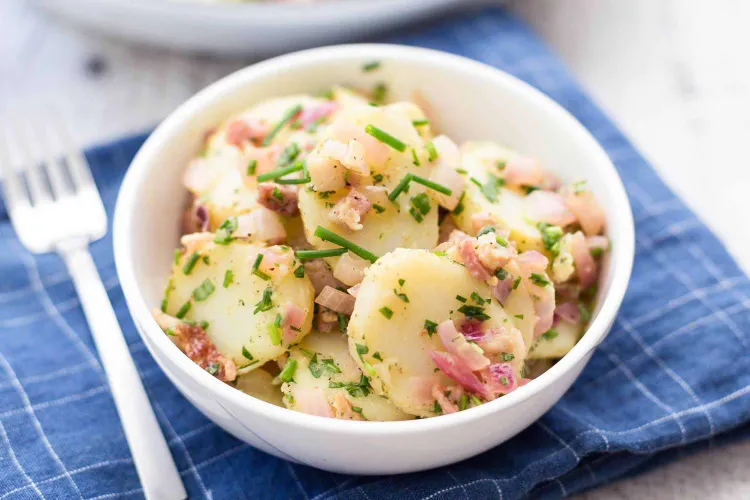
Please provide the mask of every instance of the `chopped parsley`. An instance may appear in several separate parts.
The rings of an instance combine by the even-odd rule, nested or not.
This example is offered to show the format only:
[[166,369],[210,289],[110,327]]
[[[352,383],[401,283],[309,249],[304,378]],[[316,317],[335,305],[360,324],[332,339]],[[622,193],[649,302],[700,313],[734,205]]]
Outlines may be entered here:
[[354,383],[332,382],[334,381],[329,382],[329,388],[344,388],[351,397],[365,397],[369,395],[371,391],[371,387],[367,378],[364,374],[362,374],[359,381]]
[[386,306],[379,308],[379,312],[385,317],[390,320],[391,319],[393,315],[393,311],[389,308]]
[[386,98],[388,92],[388,88],[384,82],[378,82],[374,87],[372,93],[372,99],[375,104],[380,104],[384,102]]
[[506,279],[507,278],[509,274],[504,268],[501,268],[497,270],[494,274],[498,279],[502,281]]
[[243,356],[244,357],[249,360],[253,362],[254,358],[252,354],[247,350],[245,346],[243,346],[241,352]]
[[480,296],[477,292],[473,292],[470,296],[476,303],[480,305],[480,306],[485,304],[486,300]]
[[596,258],[600,257],[603,253],[603,248],[599,247],[594,247],[589,250],[590,255],[595,258]]
[[553,328],[551,328],[541,335],[546,340],[551,340],[557,337],[560,334]]
[[505,169],[506,165],[506,161],[500,160],[499,159],[496,163],[496,168],[501,171],[502,171]]
[[491,318],[485,313],[483,307],[467,305],[463,305],[457,310],[466,316],[466,318],[472,319],[476,319],[480,321],[485,321]]
[[485,183],[482,183],[475,178],[472,177],[470,180],[479,187],[483,195],[491,202],[497,202],[498,198],[498,188],[504,184],[504,180],[497,177],[493,174],[487,174],[487,179]]
[[191,254],[186,263],[183,267],[183,273],[186,275],[192,274],[191,273],[198,261],[201,256],[197,253]]
[[344,333],[346,332],[348,328],[349,318],[347,315],[341,313],[337,313],[338,324],[340,332]]
[[308,369],[314,378],[320,378],[324,374],[333,375],[341,373],[341,369],[337,365],[333,359],[323,359],[319,360],[316,352],[312,357],[308,365]]
[[218,373],[220,365],[216,362],[215,362],[206,366],[205,370],[210,374],[212,375],[216,375]]
[[431,409],[432,412],[438,414],[442,414],[442,409],[440,405],[436,399],[435,401],[432,408]]
[[405,283],[405,279],[399,279],[398,282],[399,286],[403,286]]
[[356,351],[360,358],[361,360],[363,354],[367,354],[369,352],[369,348],[365,345],[361,344],[356,344],[355,342],[355,345]]
[[477,238],[483,235],[496,232],[496,230],[493,226],[489,225],[486,225],[478,232],[476,236]]
[[192,294],[194,299],[199,302],[203,301],[215,291],[215,287],[213,283],[209,279],[205,279],[200,285],[193,290]]
[[549,251],[554,255],[558,255],[560,250],[560,241],[563,235],[563,232],[561,227],[540,222],[537,226],[541,233],[544,246],[545,249]]
[[304,266],[300,265],[294,271],[294,273],[293,273],[296,278],[302,278],[306,275],[305,274]]
[[466,303],[467,299],[464,297],[460,295],[456,295],[456,300],[460,301],[458,302]]
[[286,362],[283,369],[279,375],[279,379],[283,382],[289,383],[294,381],[293,378],[296,371],[297,366],[297,362],[294,358],[289,358]]
[[382,356],[380,352],[374,352],[372,356],[373,358],[378,360],[382,362],[383,360]]
[[280,167],[284,167],[291,164],[299,155],[301,151],[297,143],[293,142],[285,147],[279,156],[276,164]]
[[430,337],[436,333],[436,331],[438,324],[430,320],[426,319],[424,323],[424,328],[427,332]]
[[426,193],[421,193],[411,198],[411,205],[423,215],[427,215],[431,209],[429,198]]
[[510,353],[506,353],[505,352],[501,353],[501,359],[506,362],[510,362],[511,361],[515,358],[514,354]]
[[269,287],[264,290],[261,300],[255,304],[255,308],[252,314],[256,314],[259,312],[264,312],[269,310],[273,307],[272,298],[272,289]]
[[399,293],[395,288],[393,291],[396,296],[401,300],[406,303],[409,303],[409,299],[407,295],[403,293]]
[[376,174],[372,176],[375,183],[380,183],[383,181],[384,177],[382,174]]
[[372,207],[378,214],[383,213],[386,209],[382,206],[378,204],[373,204]]

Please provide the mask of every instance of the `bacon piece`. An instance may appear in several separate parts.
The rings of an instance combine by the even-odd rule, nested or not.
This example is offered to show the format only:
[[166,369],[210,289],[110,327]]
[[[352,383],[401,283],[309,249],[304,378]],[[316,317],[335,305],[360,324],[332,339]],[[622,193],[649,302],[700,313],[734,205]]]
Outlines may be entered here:
[[559,194],[554,192],[538,190],[531,193],[526,197],[525,201],[529,217],[533,220],[563,227],[571,224],[576,221],[576,217],[568,208],[563,197]]
[[294,391],[295,406],[298,411],[309,414],[324,417],[333,418],[331,407],[322,389],[316,387],[314,388],[307,388]]
[[590,190],[572,189],[568,189],[565,195],[565,202],[568,208],[577,218],[582,229],[587,236],[593,236],[601,233],[605,224],[605,217],[603,212]]
[[306,315],[305,310],[290,302],[286,302],[284,305],[283,328],[283,338],[286,343],[291,343],[296,337],[299,332],[292,329],[300,330],[304,323]]
[[492,289],[492,294],[495,299],[502,304],[506,300],[510,294],[512,287],[512,280],[509,274],[504,280],[498,280],[498,282]]
[[446,389],[436,383],[432,388],[431,395],[436,399],[442,410],[443,414],[447,414],[454,413],[458,411],[458,407],[453,403],[449,400],[445,394]]
[[468,390],[481,395],[488,399],[491,399],[491,393],[487,388],[471,370],[457,357],[447,352],[431,351],[430,356],[440,370],[447,376]]
[[269,182],[263,182],[258,185],[258,195],[257,199],[258,203],[267,208],[282,215],[292,216],[298,213],[298,191],[296,187],[292,185],[281,185]]
[[584,235],[580,231],[573,234],[571,240],[571,251],[575,263],[576,271],[580,286],[584,289],[596,282],[597,276],[597,270],[595,261],[591,255]]
[[379,167],[384,166],[391,154],[388,146],[366,133],[363,127],[357,125],[347,120],[339,118],[333,121],[333,123],[329,126],[328,131],[332,138],[342,143],[347,144],[353,139],[362,144],[364,157],[368,165]]
[[298,119],[301,125],[306,128],[322,118],[327,117],[334,113],[340,106],[334,101],[327,101],[314,106],[304,108],[300,113]]
[[497,363],[490,366],[486,378],[487,385],[492,393],[497,396],[507,394],[515,390],[518,386],[512,367],[509,363]]
[[334,331],[338,326],[338,315],[326,307],[320,305],[316,319],[316,328],[318,331],[326,333]]
[[499,231],[496,233],[487,233],[477,238],[476,254],[482,266],[490,272],[494,272],[505,265],[511,259],[517,256],[516,248],[510,244],[502,245],[496,240],[498,236],[502,238],[507,242],[508,238],[507,232]]
[[304,263],[305,274],[308,276],[313,285],[317,297],[326,286],[336,289],[345,285],[335,278],[332,271],[324,259],[313,259]]
[[438,325],[437,332],[446,350],[458,358],[472,371],[477,371],[489,366],[490,362],[479,349],[468,342],[465,336],[458,332],[452,320],[446,320]]
[[199,325],[191,325],[168,315],[157,309],[153,309],[152,314],[161,327],[165,330],[169,329],[175,334],[168,336],[175,344],[182,351],[194,362],[206,370],[211,369],[215,377],[222,381],[227,382],[235,380],[237,375],[237,369],[235,363],[230,359],[221,354],[204,330]]
[[228,124],[225,134],[227,143],[240,148],[247,142],[261,140],[268,132],[268,126],[266,126],[253,122],[252,123],[242,119],[238,119]]
[[489,279],[490,275],[486,268],[482,264],[479,259],[474,244],[475,240],[469,239],[460,242],[458,247],[460,255],[466,268],[473,277],[478,280],[485,281]]
[[539,252],[534,250],[530,250],[519,254],[515,261],[517,263],[522,274],[527,277],[532,273],[537,273],[541,274],[545,272],[548,265],[548,260],[544,255]]
[[354,411],[351,403],[344,395],[342,391],[337,391],[334,397],[333,403],[331,405],[336,412],[338,418],[352,420],[365,420],[362,414]]
[[555,317],[574,325],[578,324],[580,320],[580,312],[576,304],[568,301],[569,302],[564,302],[558,305],[555,310]]
[[346,197],[338,201],[333,208],[331,212],[331,218],[337,222],[344,223],[350,230],[358,231],[363,228],[361,222],[364,217],[371,209],[371,204],[367,197],[355,188],[352,188]]
[[544,173],[535,158],[520,156],[516,156],[507,161],[504,171],[504,178],[506,183],[513,185],[536,186],[540,185],[544,180]]
[[232,236],[240,238],[251,238],[257,241],[263,241],[271,245],[276,245],[285,241],[287,236],[286,230],[280,217],[278,214],[264,207],[259,207],[250,212],[237,216],[237,228],[233,231]]
[[316,298],[315,302],[320,305],[325,307],[335,312],[350,316],[353,312],[355,299],[349,294],[328,286],[326,286]]

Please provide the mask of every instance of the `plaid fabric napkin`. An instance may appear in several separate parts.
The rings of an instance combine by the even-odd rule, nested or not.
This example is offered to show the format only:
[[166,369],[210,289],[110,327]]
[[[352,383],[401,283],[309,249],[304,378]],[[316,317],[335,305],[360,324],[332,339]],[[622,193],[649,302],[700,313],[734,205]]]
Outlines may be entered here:
[[[505,70],[534,85],[571,111],[598,138],[617,166],[632,201],[637,230],[637,254],[631,286],[613,330],[571,390],[547,415],[511,441],[466,462],[431,471],[395,477],[354,477],[337,475],[291,464],[256,451],[215,427],[182,397],[155,365],[133,327],[116,277],[110,238],[93,244],[94,256],[191,498],[237,499],[241,498],[380,499],[524,498],[559,498],[650,467],[698,447],[748,434],[750,414],[750,282],[707,228],[673,194],[599,109],[585,96],[555,58],[527,28],[501,10],[494,8],[391,41],[429,47],[474,58]],[[26,252],[15,237],[4,209],[0,207],[0,382],[0,499],[142,497],[137,476],[84,318],[70,280],[57,256],[35,257]],[[91,150],[87,154],[110,214],[121,179],[144,137],[134,137]]]

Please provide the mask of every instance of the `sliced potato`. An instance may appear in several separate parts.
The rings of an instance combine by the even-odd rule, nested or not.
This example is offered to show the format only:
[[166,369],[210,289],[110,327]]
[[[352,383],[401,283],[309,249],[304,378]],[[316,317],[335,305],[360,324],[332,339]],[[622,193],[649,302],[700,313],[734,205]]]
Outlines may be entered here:
[[[399,410],[385,398],[374,393],[366,384],[362,384],[362,372],[349,354],[347,339],[346,335],[338,333],[325,333],[313,332],[304,339],[300,345],[291,349],[289,357],[297,362],[292,382],[283,384],[284,403],[288,408],[300,411],[296,406],[299,392],[318,389],[322,390],[333,409],[334,416],[338,418],[360,419],[360,416],[368,420],[383,421],[406,420],[414,417]],[[342,414],[338,401],[343,397],[348,401]],[[348,405],[355,409],[349,411]]]
[[582,329],[580,325],[574,325],[565,321],[560,321],[552,330],[558,334],[556,336],[550,335],[550,332],[540,336],[532,348],[529,354],[529,359],[557,359],[561,358],[573,348],[580,338]]
[[[433,385],[447,386],[455,383],[438,370],[430,355],[432,350],[445,351],[438,335],[428,335],[424,328],[426,319],[438,324],[448,319],[459,320],[466,316],[458,309],[465,305],[481,307],[471,298],[472,292],[485,299],[491,297],[491,292],[486,284],[473,278],[463,265],[425,250],[398,249],[384,256],[370,268],[360,287],[348,330],[350,352],[360,366],[371,379],[371,384],[377,393],[389,398],[395,406],[408,413],[425,417],[434,416],[433,408],[434,400],[428,393]],[[483,312],[491,317],[484,324],[486,328],[509,325],[511,320],[496,300],[481,305]],[[525,352],[518,352],[513,363],[518,375],[525,357]],[[467,299],[466,305],[458,300],[457,295]],[[426,387],[428,394],[418,390],[417,386]]]
[[[290,268],[287,273],[277,272],[267,281],[252,273],[252,268],[255,258],[264,246],[236,240],[228,245],[218,245],[210,242],[182,255],[172,271],[171,286],[167,304],[167,312],[175,316],[181,308],[189,308],[184,317],[190,320],[208,322],[207,334],[222,354],[230,358],[240,367],[248,365],[257,367],[282,355],[290,345],[299,342],[309,331],[312,325],[314,292],[308,277],[296,278]],[[274,326],[278,315],[284,318],[287,302],[300,308],[306,313],[300,331],[285,335],[282,325],[280,342],[275,340],[273,333],[278,333]],[[255,310],[270,292],[269,305],[266,310]],[[199,255],[192,269],[186,274],[193,255]],[[228,271],[232,274],[231,284],[224,285]],[[207,288],[214,290],[201,301],[201,294],[206,295]]]
[[[371,124],[385,131],[409,146],[403,153],[389,147],[387,159],[384,164],[368,164],[372,176],[362,180],[361,190],[375,207],[364,217],[362,230],[354,231],[331,218],[331,208],[350,191],[348,187],[331,192],[316,192],[311,185],[299,192],[299,206],[308,241],[316,248],[333,248],[337,246],[313,236],[317,227],[321,226],[334,232],[380,256],[396,248],[432,248],[436,245],[438,236],[438,209],[436,204],[431,202],[429,213],[421,215],[421,223],[410,211],[412,198],[426,191],[425,187],[416,183],[410,184],[408,193],[402,193],[393,204],[386,196],[409,172],[428,177],[430,169],[424,149],[424,141],[412,123],[410,108],[396,104],[382,107],[356,106],[342,110],[337,116],[337,120],[344,120],[362,129]],[[420,158],[420,166],[415,166],[412,148]],[[331,258],[328,263],[335,265],[336,258]]]
[[273,385],[274,376],[263,368],[261,368],[253,370],[248,373],[238,376],[235,387],[239,390],[249,395],[277,406],[284,407],[280,385]]
[[[492,201],[474,182],[468,182],[463,201],[463,211],[454,216],[457,224],[461,230],[471,235],[475,235],[479,229],[471,217],[480,214],[487,214],[503,228],[510,231],[510,237],[516,244],[519,251],[530,250],[544,251],[542,236],[534,221],[528,218],[526,207],[525,196],[519,192],[506,187],[497,188],[496,201]],[[467,176],[474,179],[484,186],[492,174],[501,179],[502,175],[496,164],[500,161],[506,161],[517,154],[492,142],[470,142],[461,145],[462,164]]]

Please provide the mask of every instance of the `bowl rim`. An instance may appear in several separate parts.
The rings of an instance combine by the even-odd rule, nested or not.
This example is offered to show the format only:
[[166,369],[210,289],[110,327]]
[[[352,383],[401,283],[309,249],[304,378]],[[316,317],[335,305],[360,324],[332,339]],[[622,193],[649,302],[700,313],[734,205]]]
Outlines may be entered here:
[[[370,437],[403,433],[416,434],[472,423],[532,398],[552,385],[591,353],[606,336],[624,297],[632,270],[635,245],[634,224],[629,202],[620,177],[608,156],[591,134],[568,111],[537,89],[504,71],[464,57],[430,49],[387,44],[343,44],[294,52],[245,67],[217,81],[196,94],[181,105],[156,128],[138,151],[125,176],[116,203],[113,234],[116,269],[129,310],[148,349],[153,345],[174,363],[180,371],[211,393],[228,400],[247,412],[288,425],[319,431]],[[568,127],[577,144],[591,149],[591,154],[598,155],[603,167],[601,174],[608,190],[608,204],[614,204],[613,213],[622,218],[616,238],[617,250],[610,262],[612,277],[610,289],[602,299],[599,311],[578,343],[550,369],[517,391],[474,408],[439,417],[404,421],[376,422],[349,421],[315,416],[279,407],[247,395],[215,378],[190,360],[163,333],[150,313],[151,308],[138,289],[129,243],[130,228],[137,222],[134,200],[140,185],[152,164],[151,159],[155,152],[197,114],[236,89],[252,85],[253,81],[282,70],[292,71],[295,66],[346,60],[360,60],[374,58],[381,60],[416,60],[463,71],[505,87],[507,91],[526,94],[532,105],[546,108]]]

